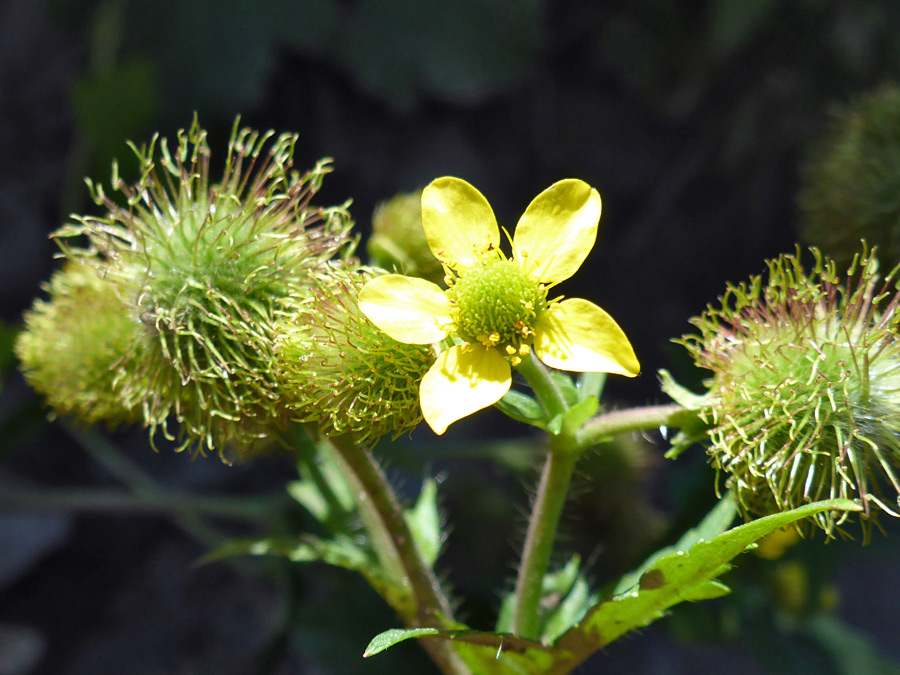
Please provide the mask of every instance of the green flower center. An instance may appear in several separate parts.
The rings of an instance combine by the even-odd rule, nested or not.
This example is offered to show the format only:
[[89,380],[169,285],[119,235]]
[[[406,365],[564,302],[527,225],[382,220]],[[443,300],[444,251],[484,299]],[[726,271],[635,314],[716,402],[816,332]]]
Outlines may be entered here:
[[536,319],[547,307],[547,292],[540,283],[528,277],[514,259],[495,259],[478,268],[468,271],[456,281],[450,292],[456,303],[458,335],[466,340],[500,348],[507,356],[515,356],[532,342]]

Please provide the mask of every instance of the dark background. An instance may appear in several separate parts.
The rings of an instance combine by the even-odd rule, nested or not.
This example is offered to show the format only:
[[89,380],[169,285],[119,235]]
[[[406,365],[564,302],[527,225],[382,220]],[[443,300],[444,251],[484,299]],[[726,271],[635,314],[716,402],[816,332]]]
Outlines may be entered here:
[[[536,0],[317,0],[249,3],[245,0],[0,0],[0,363],[5,373],[0,409],[0,485],[33,488],[40,499],[0,519],[0,673],[345,673],[430,672],[414,645],[363,662],[359,657],[370,636],[397,623],[378,598],[346,571],[254,560],[195,567],[196,559],[221,535],[260,530],[228,519],[208,520],[122,498],[123,483],[204,494],[277,495],[293,474],[289,461],[273,457],[237,468],[150,449],[142,432],[117,431],[107,453],[98,439],[46,420],[46,413],[11,365],[8,346],[17,324],[58,262],[49,235],[73,212],[95,212],[81,181],[84,174],[108,183],[110,161],[118,156],[130,177],[126,138],[144,143],[155,131],[171,136],[197,113],[220,157],[236,113],[251,127],[299,132],[298,168],[332,156],[336,165],[318,200],[324,205],[353,198],[352,212],[364,234],[377,202],[446,174],[462,176],[481,189],[509,229],[534,195],[561,177],[580,177],[598,188],[604,200],[601,236],[584,269],[560,291],[593,300],[608,310],[631,337],[644,370],[638,380],[610,379],[609,402],[620,406],[663,401],[654,372],[664,366],[695,386],[699,378],[670,339],[691,330],[688,321],[734,281],[764,271],[764,259],[794,249],[800,167],[809,146],[824,130],[830,111],[900,72],[900,6],[891,0],[862,3],[827,0],[540,2]],[[457,424],[440,442],[421,428],[391,456],[399,487],[413,497],[422,471],[441,475],[451,535],[441,569],[468,598],[461,615],[479,628],[490,628],[499,585],[511,578],[533,476],[528,459],[493,448],[481,451],[468,439],[514,432],[497,413],[487,412]],[[740,572],[748,590],[707,610],[691,610],[599,654],[584,672],[703,673],[727,667],[734,672],[844,672],[809,658],[792,626],[779,625],[770,577],[749,562]],[[642,545],[694,521],[713,498],[713,477],[696,451],[673,467],[662,463],[663,445],[648,437],[635,452],[643,460],[627,474],[645,507],[623,507],[614,487],[584,483],[567,543],[593,556],[593,572],[600,581],[638,560]],[[897,545],[880,537],[867,549],[841,542],[796,553],[826,590],[836,583],[839,616],[900,660],[893,628],[897,621]],[[603,534],[640,529],[618,555]],[[62,501],[54,490],[84,488],[80,501]],[[117,456],[138,466],[117,469]]]

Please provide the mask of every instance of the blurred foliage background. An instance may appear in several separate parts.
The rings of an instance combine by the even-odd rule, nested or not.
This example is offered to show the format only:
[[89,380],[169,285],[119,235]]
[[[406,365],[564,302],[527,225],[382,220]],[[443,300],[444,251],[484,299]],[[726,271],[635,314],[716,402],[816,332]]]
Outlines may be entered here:
[[[439,3],[402,0],[8,0],[0,6],[0,495],[18,495],[0,513],[0,673],[423,673],[431,667],[411,643],[364,663],[359,657],[370,636],[396,623],[371,590],[344,571],[260,561],[194,567],[208,545],[230,534],[311,525],[277,497],[293,472],[287,458],[269,458],[240,468],[151,450],[138,430],[95,436],[46,420],[46,411],[17,374],[9,349],[19,320],[57,263],[49,236],[73,212],[92,211],[82,176],[108,181],[110,161],[118,156],[126,179],[134,175],[126,138],[139,143],[189,125],[195,111],[221,153],[236,114],[248,125],[300,133],[298,167],[330,155],[337,166],[320,196],[323,204],[355,199],[351,210],[365,233],[377,203],[445,174],[462,176],[480,188],[509,228],[533,196],[559,178],[577,176],[598,187],[604,199],[601,238],[583,270],[561,290],[606,307],[631,337],[645,371],[636,381],[611,378],[607,394],[616,406],[658,402],[657,367],[700,385],[684,354],[668,340],[689,330],[688,320],[724,290],[724,283],[764,271],[763,259],[791,249],[798,238],[796,201],[805,160],[835,109],[900,76],[900,5],[890,0],[848,4],[839,0],[641,0],[623,1],[457,0]],[[889,522],[893,535],[861,551],[857,543],[801,543],[767,566],[750,557],[726,580],[739,591],[723,601],[692,607],[597,656],[583,672],[705,673],[727,666],[735,673],[896,672],[898,527]],[[467,598],[460,615],[474,626],[488,627],[498,606],[497,588],[511,582],[537,450],[530,437],[513,446],[502,439],[517,431],[490,410],[460,423],[440,442],[425,428],[381,451],[404,493],[414,497],[422,473],[440,476],[451,537],[438,567]],[[584,483],[570,509],[565,549],[583,554],[600,585],[694,522],[714,501],[713,478],[700,451],[667,466],[661,438],[634,438],[584,462]],[[229,496],[238,509],[191,501],[196,494]]]

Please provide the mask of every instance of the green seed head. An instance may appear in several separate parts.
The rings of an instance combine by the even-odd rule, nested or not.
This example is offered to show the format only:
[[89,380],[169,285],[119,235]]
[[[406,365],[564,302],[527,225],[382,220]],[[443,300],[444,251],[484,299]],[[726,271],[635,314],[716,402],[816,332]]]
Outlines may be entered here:
[[900,263],[900,87],[888,85],[864,97],[854,104],[836,112],[824,138],[812,148],[805,169],[799,203],[801,208],[800,229],[805,240],[818,247],[843,267],[849,263],[860,239],[864,239],[878,248],[882,262],[891,265]]
[[370,270],[354,271],[345,267],[335,267],[329,275],[319,275],[311,292],[280,320],[275,352],[275,369],[278,375],[281,395],[295,420],[311,424],[322,437],[351,433],[358,443],[373,444],[382,435],[392,433],[395,437],[417,425],[421,420],[418,391],[420,381],[435,359],[430,346],[399,343],[383,333],[362,314],[357,305],[357,293],[373,274]]
[[517,261],[500,257],[490,261],[480,267],[467,271],[454,283],[450,292],[456,306],[458,334],[465,340],[499,348],[510,355],[514,355],[524,346],[531,345],[536,319],[548,306],[546,289],[526,275]]
[[[107,197],[101,187],[89,183],[97,203],[108,209],[104,217],[82,217],[56,234],[67,257],[102,266],[112,260],[137,273],[121,280],[133,315],[139,317],[145,336],[145,362],[129,388],[135,404],[141,403],[144,422],[153,432],[173,416],[179,424],[178,438],[184,448],[224,450],[230,444],[238,453],[262,441],[284,418],[273,370],[273,330],[284,305],[307,293],[320,269],[334,256],[349,257],[355,244],[345,206],[321,208],[310,203],[329,167],[326,160],[304,174],[293,169],[294,135],[265,133],[234,127],[220,179],[210,178],[210,152],[205,131],[195,122],[189,130],[179,132],[175,148],[155,137],[148,147],[133,148],[141,165],[141,178],[131,186],[120,179],[114,166],[112,188],[122,196],[119,202]],[[87,247],[74,247],[72,237],[77,244],[87,239]]]
[[89,266],[71,262],[53,275],[45,289],[49,294],[49,300],[37,300],[25,316],[25,329],[18,337],[15,348],[27,381],[39,392],[43,394],[54,411],[88,425],[103,422],[111,426],[138,421],[141,415],[141,402],[131,401],[123,391],[123,383],[132,378],[141,360],[141,326],[136,314],[121,297],[116,283]]
[[[857,500],[864,508],[860,522],[867,539],[879,512],[900,516],[900,349],[898,301],[893,274],[880,282],[874,257],[861,255],[843,282],[835,273],[835,265],[813,250],[816,263],[812,272],[807,274],[795,254],[770,261],[767,283],[756,277],[748,284],[730,286],[720,304],[693,321],[701,333],[681,339],[699,366],[712,371],[711,393],[716,397],[703,414],[710,426],[711,464],[724,473],[744,514],[764,515],[823,499],[844,498]],[[815,523],[830,536],[843,531],[847,513],[830,512],[818,515]]]

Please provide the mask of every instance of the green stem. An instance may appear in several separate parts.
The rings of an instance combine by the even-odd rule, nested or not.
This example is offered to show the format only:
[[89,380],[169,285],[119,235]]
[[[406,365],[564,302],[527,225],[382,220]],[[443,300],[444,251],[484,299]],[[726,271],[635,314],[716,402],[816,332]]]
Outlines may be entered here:
[[[556,535],[576,463],[581,452],[607,437],[624,432],[657,428],[663,426],[678,427],[696,417],[695,413],[674,404],[631,409],[604,414],[590,420],[579,430],[570,433],[563,424],[562,432],[551,437],[550,449],[545,462],[532,511],[515,589],[516,602],[511,632],[530,639],[540,639],[541,630],[540,611],[543,580],[548,570]],[[550,420],[566,412],[570,407],[547,368],[532,353],[516,368],[527,380]]]
[[549,419],[565,412],[569,408],[562,391],[552,377],[548,369],[531,351],[516,368],[523,375],[547,413]]
[[[354,493],[361,517],[383,568],[400,588],[408,589],[411,594],[410,606],[395,607],[410,627],[429,627],[448,628],[453,626],[452,608],[431,568],[421,557],[398,500],[380,466],[366,449],[360,447],[348,436],[330,438],[330,443],[346,470],[346,475],[355,488]],[[445,674],[462,674],[470,672],[447,639],[422,639],[422,645]]]
[[585,423],[576,435],[577,449],[581,450],[592,446],[606,438],[623,433],[655,429],[660,427],[679,428],[697,418],[697,413],[676,404],[661,405],[640,407],[609,412],[597,416]]
[[577,453],[551,450],[546,459],[530,520],[515,590],[516,600],[512,629],[514,634],[531,639],[540,639],[539,607],[542,596],[542,583],[548,569],[558,526],[572,476],[578,457]]
[[[545,462],[533,507],[519,569],[515,591],[516,602],[512,625],[512,633],[526,638],[539,639],[540,635],[539,609],[542,596],[542,583],[547,572],[559,523],[578,456],[574,438],[565,433],[551,437],[551,446]],[[566,412],[570,408],[562,392],[547,369],[531,352],[517,368],[528,382],[550,419]]]

